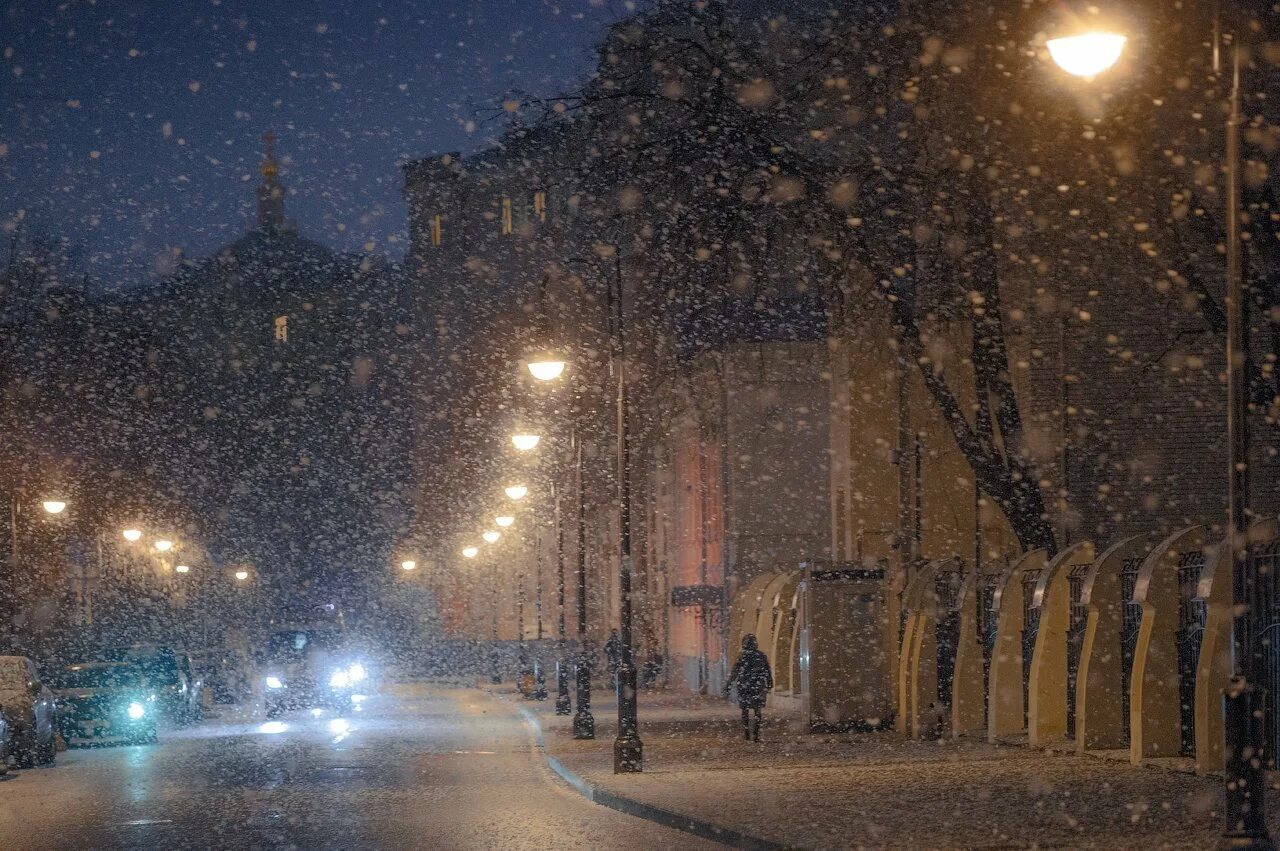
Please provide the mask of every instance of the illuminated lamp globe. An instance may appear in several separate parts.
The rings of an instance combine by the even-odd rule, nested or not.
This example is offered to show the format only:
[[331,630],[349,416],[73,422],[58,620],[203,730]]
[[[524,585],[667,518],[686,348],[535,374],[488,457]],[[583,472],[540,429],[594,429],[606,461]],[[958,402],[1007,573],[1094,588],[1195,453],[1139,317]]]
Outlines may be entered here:
[[485,542],[491,544],[495,543],[500,539],[501,535],[496,531],[491,530],[485,532],[482,536]]
[[1056,65],[1068,74],[1088,79],[1107,71],[1119,61],[1128,39],[1124,36],[1114,33],[1098,31],[1051,39],[1046,43],[1050,56]]
[[477,547],[473,546],[468,546],[461,551],[463,556],[469,559],[475,558],[478,554],[479,551]]
[[122,531],[122,535],[125,540],[131,542],[136,542],[140,540],[143,534],[141,530],[136,528],[127,528]]
[[534,378],[540,381],[551,381],[561,377],[566,367],[566,361],[554,359],[551,355],[528,361],[527,367]]
[[166,539],[157,539],[154,544],[155,549],[160,552],[167,552],[173,549],[173,541]]
[[505,494],[509,499],[517,501],[524,498],[528,492],[528,488],[521,484],[505,487]]
[[180,564],[175,567],[175,571],[181,574],[185,574],[190,572],[190,566],[184,564]]
[[511,439],[514,446],[518,451],[529,451],[537,447],[540,441],[540,436],[535,434],[525,433],[518,433],[512,435]]
[[48,514],[55,515],[59,514],[65,510],[67,506],[67,502],[60,500],[46,500],[41,503],[43,508]]
[[405,560],[401,562],[401,566],[404,571],[411,571],[415,569],[417,565],[414,560]]
[[249,571],[242,569],[236,571],[234,575],[237,581],[246,581],[249,577]]
[[495,523],[501,528],[507,528],[513,525],[515,518],[509,515],[495,516]]

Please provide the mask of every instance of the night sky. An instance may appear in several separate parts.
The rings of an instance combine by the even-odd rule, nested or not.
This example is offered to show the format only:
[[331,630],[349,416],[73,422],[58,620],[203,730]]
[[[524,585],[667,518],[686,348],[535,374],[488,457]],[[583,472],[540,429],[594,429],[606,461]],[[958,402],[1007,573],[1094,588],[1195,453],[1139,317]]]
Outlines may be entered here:
[[204,255],[244,233],[250,221],[264,130],[277,132],[289,212],[303,234],[338,248],[403,256],[406,225],[399,166],[404,160],[443,150],[472,151],[489,143],[500,129],[476,110],[494,106],[514,91],[553,95],[577,85],[591,69],[593,48],[607,25],[627,11],[622,0],[287,0],[111,0],[58,2],[9,3],[0,24],[5,69],[0,77],[0,220],[6,232],[68,239],[93,277],[109,288],[142,284],[171,269],[174,248],[190,256]]

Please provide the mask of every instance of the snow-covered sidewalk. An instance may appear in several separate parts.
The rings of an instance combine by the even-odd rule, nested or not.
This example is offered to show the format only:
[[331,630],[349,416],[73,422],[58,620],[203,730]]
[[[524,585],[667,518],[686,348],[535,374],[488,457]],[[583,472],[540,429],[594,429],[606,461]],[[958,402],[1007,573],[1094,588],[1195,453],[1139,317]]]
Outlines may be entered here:
[[[1083,757],[1048,753],[975,741],[917,742],[886,733],[826,737],[800,733],[786,717],[767,717],[761,744],[742,741],[737,709],[722,701],[674,692],[643,692],[640,699],[640,728],[645,747],[645,772],[636,776],[612,774],[612,743],[616,727],[616,705],[610,692],[593,692],[596,740],[574,741],[569,717],[554,715],[554,695],[546,702],[523,701],[512,690],[507,696],[538,716],[548,754],[590,786],[619,797],[786,846],[808,848],[1007,848],[1012,847],[1203,848],[1215,845],[1221,826],[1222,780]],[[1280,800],[1268,812],[1280,816]]]

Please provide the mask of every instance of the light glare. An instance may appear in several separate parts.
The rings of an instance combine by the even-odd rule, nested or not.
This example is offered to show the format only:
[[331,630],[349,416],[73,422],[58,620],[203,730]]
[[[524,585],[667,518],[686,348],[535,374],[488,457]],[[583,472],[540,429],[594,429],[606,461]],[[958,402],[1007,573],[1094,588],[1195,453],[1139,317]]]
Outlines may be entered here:
[[44,510],[51,515],[55,515],[61,513],[66,509],[67,505],[66,501],[56,500],[45,500],[42,504]]
[[540,360],[528,362],[528,369],[535,379],[542,381],[550,381],[559,377],[564,371],[566,365],[564,361],[556,360]]
[[508,498],[518,501],[526,496],[528,492],[528,488],[521,484],[505,487],[505,493]]
[[518,451],[529,451],[537,447],[540,441],[540,436],[535,434],[523,433],[512,434],[512,443]]
[[468,546],[462,550],[462,555],[467,558],[475,558],[478,553],[478,548],[473,546]]
[[482,536],[486,543],[492,544],[497,542],[501,536],[497,531],[490,530],[485,532]]
[[501,516],[495,517],[495,524],[502,528],[507,528],[513,525],[516,519],[512,516],[505,515]]
[[159,539],[155,541],[154,546],[157,551],[164,552],[170,551],[173,547],[173,542],[166,539]]
[[122,535],[125,540],[131,542],[136,542],[141,539],[143,533],[140,529],[132,528],[122,530]]
[[1091,78],[1109,69],[1117,63],[1127,41],[1126,37],[1118,34],[1105,32],[1092,32],[1078,35],[1052,39],[1046,45],[1053,60],[1061,69],[1072,75],[1085,78]]
[[401,564],[402,569],[406,571],[411,571],[415,569],[417,565],[414,560],[403,560]]

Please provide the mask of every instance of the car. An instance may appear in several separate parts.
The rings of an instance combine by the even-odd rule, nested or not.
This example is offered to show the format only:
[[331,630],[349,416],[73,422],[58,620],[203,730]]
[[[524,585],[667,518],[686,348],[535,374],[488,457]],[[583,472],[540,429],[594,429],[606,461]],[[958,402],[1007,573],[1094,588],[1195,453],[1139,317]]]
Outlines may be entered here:
[[158,697],[141,666],[130,662],[94,662],[70,664],[54,676],[54,694],[57,702],[59,731],[68,744],[78,741],[125,741],[133,743],[154,743],[157,739]]
[[356,700],[368,675],[365,666],[345,649],[344,632],[326,623],[322,625],[278,627],[270,634],[263,668],[262,689],[265,711],[268,717],[274,717],[285,710],[317,707],[346,708]]
[[11,757],[20,768],[52,764],[56,757],[56,724],[54,695],[42,681],[35,665],[29,658],[21,656],[0,656],[0,712],[3,712],[12,744]]
[[188,724],[198,722],[202,715],[202,681],[193,671],[190,659],[186,654],[177,652],[167,647],[147,644],[114,649],[103,655],[106,661],[130,662],[140,666],[157,695],[158,706],[163,717],[181,724]]

